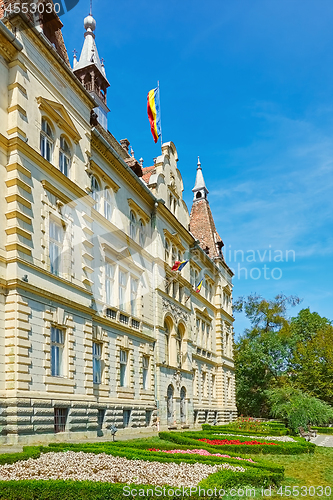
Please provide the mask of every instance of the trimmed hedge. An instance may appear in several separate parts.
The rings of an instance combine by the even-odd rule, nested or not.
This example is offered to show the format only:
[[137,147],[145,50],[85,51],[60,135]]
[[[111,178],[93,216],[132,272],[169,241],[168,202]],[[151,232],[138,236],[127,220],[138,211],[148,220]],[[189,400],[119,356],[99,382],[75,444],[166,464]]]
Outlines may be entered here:
[[332,434],[333,436],[333,427],[320,427],[312,426],[311,428],[317,431],[318,434]]
[[39,457],[41,453],[41,449],[44,447],[36,446],[26,446],[28,447],[23,447],[23,452],[16,453],[12,453],[0,454],[0,465],[9,464],[15,463],[16,462],[20,460],[27,460],[30,458],[39,458]]
[[216,433],[217,432],[233,434],[253,435],[262,436],[282,436],[288,434],[288,429],[284,428],[271,428],[269,431],[265,432],[253,430],[254,431],[245,431],[241,429],[236,430],[231,428],[227,425],[216,426],[212,426],[208,424],[203,424],[202,429],[203,431]]
[[[184,432],[180,433],[174,432],[160,432],[158,436],[162,439],[167,440],[184,445],[194,445],[195,443],[202,448],[208,451],[217,450],[229,453],[239,453],[240,451],[245,454],[257,454],[261,453],[266,454],[277,454],[294,455],[304,453],[314,453],[316,445],[306,441],[294,443],[279,443],[275,445],[213,445],[197,440],[202,439],[210,439],[212,438],[221,439],[221,436],[200,432]],[[236,435],[230,436],[226,435],[225,438],[235,439]]]

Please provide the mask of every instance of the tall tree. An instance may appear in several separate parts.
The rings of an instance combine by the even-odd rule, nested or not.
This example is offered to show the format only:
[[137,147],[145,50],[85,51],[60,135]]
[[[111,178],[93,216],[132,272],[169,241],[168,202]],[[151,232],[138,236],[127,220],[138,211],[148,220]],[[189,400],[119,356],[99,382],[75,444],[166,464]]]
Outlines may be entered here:
[[283,384],[288,375],[290,367],[290,361],[293,349],[290,334],[289,322],[287,318],[287,307],[296,305],[300,302],[299,298],[292,296],[288,297],[280,293],[273,300],[269,301],[258,295],[251,295],[247,298],[242,297],[234,302],[234,311],[239,312],[244,311],[251,323],[251,328],[246,330],[244,335],[235,345],[236,394],[238,410],[243,414],[255,416],[269,416],[269,405],[266,390]]

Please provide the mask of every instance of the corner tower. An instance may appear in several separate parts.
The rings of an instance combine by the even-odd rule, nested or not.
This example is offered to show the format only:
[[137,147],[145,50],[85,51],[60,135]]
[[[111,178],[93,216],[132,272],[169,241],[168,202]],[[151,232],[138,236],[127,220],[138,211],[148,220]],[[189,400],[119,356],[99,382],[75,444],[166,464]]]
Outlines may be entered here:
[[195,185],[192,190],[194,194],[192,207],[190,215],[190,230],[194,237],[199,240],[201,248],[212,258],[223,258],[222,249],[224,245],[222,240],[218,233],[217,233],[213,217],[207,197],[209,192],[206,186],[203,175],[200,161],[198,156],[197,171]]
[[107,131],[107,115],[110,110],[107,106],[107,89],[110,85],[107,79],[105,71],[104,62],[100,60],[95,40],[96,21],[95,20],[91,13],[84,19],[84,27],[86,31],[84,35],[85,38],[79,61],[77,61],[76,54],[74,57],[73,72],[79,79],[83,85],[95,100],[98,105],[94,110],[97,116],[98,121]]

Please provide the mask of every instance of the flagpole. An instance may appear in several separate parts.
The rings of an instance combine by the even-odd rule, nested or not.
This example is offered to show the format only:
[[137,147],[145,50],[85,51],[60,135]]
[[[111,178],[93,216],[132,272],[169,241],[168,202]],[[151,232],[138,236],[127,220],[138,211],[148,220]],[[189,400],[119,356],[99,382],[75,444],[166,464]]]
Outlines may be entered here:
[[163,142],[162,137],[162,128],[161,111],[161,107],[160,92],[159,79],[158,81],[158,92],[159,98],[160,114],[160,118],[161,134],[161,149],[162,151],[162,146]]

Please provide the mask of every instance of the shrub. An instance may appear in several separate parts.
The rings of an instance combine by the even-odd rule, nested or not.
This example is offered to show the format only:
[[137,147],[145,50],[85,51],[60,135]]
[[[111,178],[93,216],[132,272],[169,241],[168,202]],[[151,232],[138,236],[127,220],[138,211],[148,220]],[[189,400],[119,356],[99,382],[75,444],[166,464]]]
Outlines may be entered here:
[[283,418],[287,420],[288,426],[294,433],[298,433],[298,428],[301,426],[305,428],[308,424],[317,425],[323,425],[333,420],[333,408],[329,405],[316,398],[306,394],[297,389],[290,387],[278,388],[273,390],[267,391],[267,393],[271,407],[271,414],[275,417]]
[[236,434],[248,435],[267,436],[269,435],[274,436],[282,436],[288,434],[288,429],[285,428],[285,426],[279,427],[271,427],[265,431],[260,431],[256,430],[256,431],[235,430],[228,425],[214,426],[207,424],[203,424],[202,429],[207,432],[211,432],[215,433],[219,432],[223,433]]

